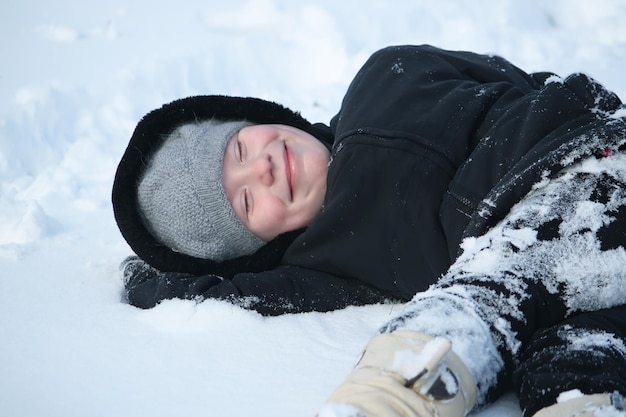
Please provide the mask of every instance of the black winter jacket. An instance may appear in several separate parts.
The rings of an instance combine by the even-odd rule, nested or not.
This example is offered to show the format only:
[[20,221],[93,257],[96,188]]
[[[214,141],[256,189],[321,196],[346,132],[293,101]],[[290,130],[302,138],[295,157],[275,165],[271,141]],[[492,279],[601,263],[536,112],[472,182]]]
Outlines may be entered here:
[[[156,245],[152,236],[124,231],[137,228],[136,206],[132,197],[138,169],[124,173],[127,162],[121,160],[113,196],[116,215],[123,234],[133,249],[158,270],[133,262],[125,264],[126,285],[129,302],[145,309],[168,297],[226,299],[265,314],[329,310],[390,299],[407,300],[436,281],[457,257],[463,237],[477,236],[499,221],[535,182],[589,155],[621,146],[623,124],[610,116],[622,105],[619,98],[585,75],[576,74],[564,79],[549,73],[528,74],[500,57],[442,50],[429,46],[402,46],[386,48],[374,54],[357,74],[345,96],[341,108],[328,127],[297,122],[282,114],[269,120],[307,129],[322,141],[333,140],[324,207],[308,228],[279,238],[248,258],[230,261],[229,268],[206,262],[198,269],[196,259],[171,263],[162,253],[152,256]],[[197,98],[204,105],[221,100],[217,116],[228,119],[242,117],[261,123],[254,106],[270,109],[276,104],[258,101],[245,110],[223,98],[209,96]],[[206,110],[206,117],[216,116],[216,110]],[[139,124],[129,147],[141,131]]]

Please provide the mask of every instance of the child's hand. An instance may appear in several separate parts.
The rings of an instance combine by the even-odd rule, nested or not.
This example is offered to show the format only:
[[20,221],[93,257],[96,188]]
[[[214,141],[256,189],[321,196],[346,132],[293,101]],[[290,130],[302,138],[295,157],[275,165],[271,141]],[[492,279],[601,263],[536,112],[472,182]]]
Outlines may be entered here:
[[131,279],[135,283],[144,281],[162,273],[151,266],[137,256],[133,255],[128,257],[122,261],[119,268],[122,273],[123,282],[126,288],[131,284]]

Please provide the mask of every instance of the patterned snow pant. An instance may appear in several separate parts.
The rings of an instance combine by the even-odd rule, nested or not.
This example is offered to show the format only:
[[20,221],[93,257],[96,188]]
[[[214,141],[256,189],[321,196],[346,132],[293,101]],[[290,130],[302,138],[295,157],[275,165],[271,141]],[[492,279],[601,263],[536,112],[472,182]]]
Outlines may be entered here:
[[383,327],[382,332],[406,329],[451,339],[454,350],[464,361],[477,382],[479,394],[476,408],[485,405],[513,387],[518,393],[525,417],[531,416],[538,410],[553,403],[561,392],[577,389],[585,393],[626,391],[626,155],[615,154],[605,158],[590,158],[564,171],[555,178],[542,180],[512,209],[505,219],[482,236],[464,240],[463,252],[440,281],[425,292],[417,294],[400,315]]

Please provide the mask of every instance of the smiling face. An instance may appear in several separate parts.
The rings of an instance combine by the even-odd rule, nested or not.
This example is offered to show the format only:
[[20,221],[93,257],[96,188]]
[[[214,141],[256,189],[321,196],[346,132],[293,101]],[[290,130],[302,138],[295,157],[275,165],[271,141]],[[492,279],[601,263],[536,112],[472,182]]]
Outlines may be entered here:
[[299,129],[284,125],[253,125],[242,129],[229,140],[226,147],[223,163],[223,178],[225,191],[235,212],[249,230],[264,241],[269,241],[280,234],[307,226],[321,209],[324,198],[330,153],[326,147],[313,136]]

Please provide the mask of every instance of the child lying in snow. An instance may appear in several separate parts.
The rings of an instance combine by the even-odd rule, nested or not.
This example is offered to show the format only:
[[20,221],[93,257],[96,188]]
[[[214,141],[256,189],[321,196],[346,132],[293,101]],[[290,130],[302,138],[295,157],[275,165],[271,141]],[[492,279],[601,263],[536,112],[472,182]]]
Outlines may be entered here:
[[[492,401],[513,385],[528,416],[581,415],[586,406],[620,413],[620,394],[626,392],[626,285],[626,162],[623,151],[626,141],[625,111],[619,98],[582,73],[563,78],[550,73],[526,73],[500,57],[442,50],[429,46],[388,47],[374,54],[357,74],[330,124],[313,124],[276,103],[251,98],[200,96],[176,101],[146,115],[138,125],[119,166],[113,190],[114,211],[120,230],[138,256],[122,263],[129,303],[146,309],[167,298],[222,298],[267,315],[329,310],[393,299],[409,302],[403,313],[382,328],[349,378],[333,394],[319,416],[461,416]],[[576,389],[585,396],[556,404],[559,394]]]

